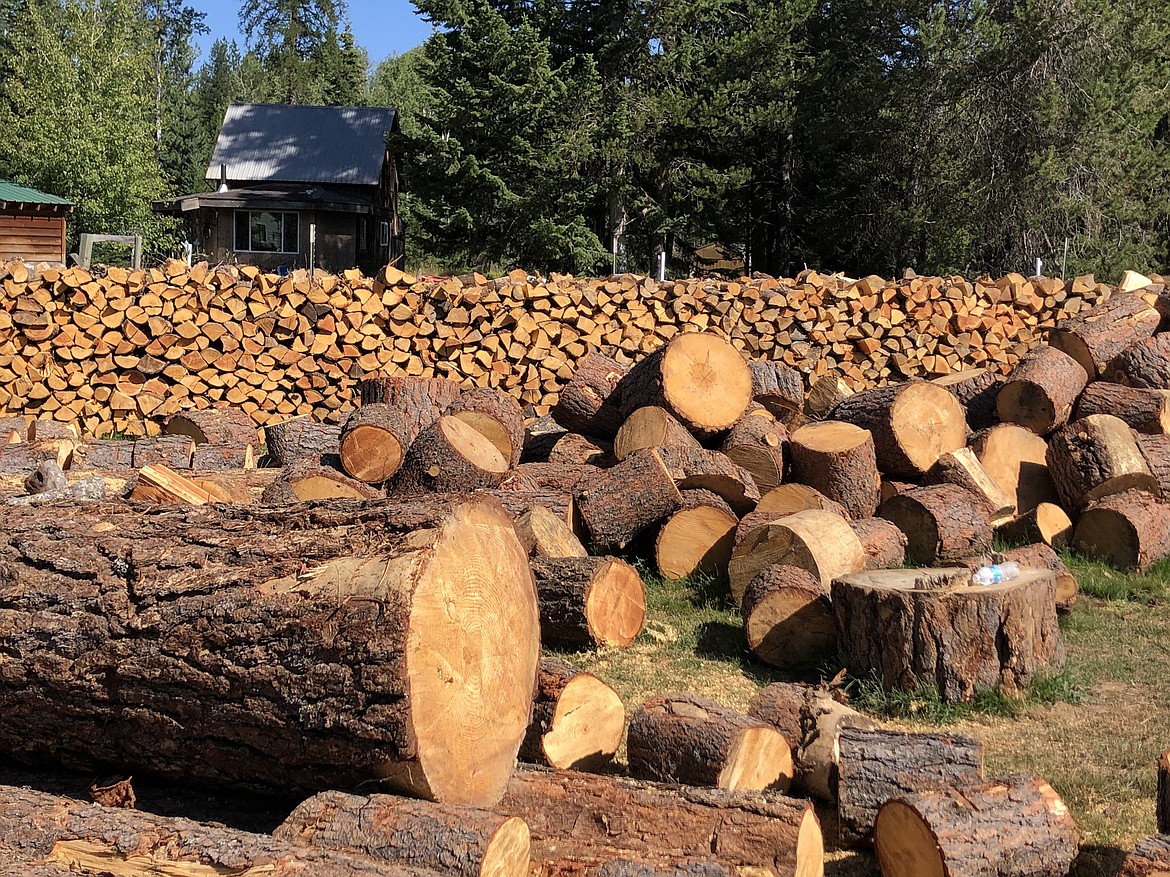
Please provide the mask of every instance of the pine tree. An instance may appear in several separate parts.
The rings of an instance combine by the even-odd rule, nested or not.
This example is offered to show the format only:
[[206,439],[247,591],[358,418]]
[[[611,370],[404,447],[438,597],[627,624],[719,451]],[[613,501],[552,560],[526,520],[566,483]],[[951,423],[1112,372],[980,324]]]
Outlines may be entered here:
[[271,97],[277,101],[291,103],[320,103],[324,97],[324,89],[315,69],[314,59],[320,58],[327,48],[330,38],[336,40],[339,23],[345,18],[346,8],[344,0],[258,0],[244,5],[240,13],[240,25],[247,38],[249,50],[263,62],[267,74]]

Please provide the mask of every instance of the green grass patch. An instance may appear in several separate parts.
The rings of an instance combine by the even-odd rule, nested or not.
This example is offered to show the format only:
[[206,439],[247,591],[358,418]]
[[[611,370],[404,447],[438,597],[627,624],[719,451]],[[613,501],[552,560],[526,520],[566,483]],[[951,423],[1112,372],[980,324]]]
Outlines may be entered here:
[[1139,602],[1162,601],[1170,598],[1170,559],[1159,562],[1150,568],[1145,575],[1117,571],[1100,562],[1087,559],[1071,552],[1063,552],[1062,559],[1077,579],[1082,594],[1107,600],[1123,600]]

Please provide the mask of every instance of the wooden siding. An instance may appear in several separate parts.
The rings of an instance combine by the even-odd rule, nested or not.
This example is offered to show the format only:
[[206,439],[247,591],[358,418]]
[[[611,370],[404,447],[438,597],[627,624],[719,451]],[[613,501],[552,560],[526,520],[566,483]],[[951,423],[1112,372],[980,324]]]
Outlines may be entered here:
[[20,259],[31,262],[49,261],[54,262],[65,262],[65,218],[61,216],[39,216],[0,214],[0,262],[12,259]]

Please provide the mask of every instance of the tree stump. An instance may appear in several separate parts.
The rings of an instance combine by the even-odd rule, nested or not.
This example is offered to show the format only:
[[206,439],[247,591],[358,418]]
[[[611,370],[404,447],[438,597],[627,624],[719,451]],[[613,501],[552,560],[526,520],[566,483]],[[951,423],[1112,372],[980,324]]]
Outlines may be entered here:
[[965,489],[981,499],[989,510],[989,523],[994,527],[1009,522],[1015,515],[1015,500],[1004,492],[982,465],[973,451],[964,447],[942,455],[923,479],[924,484],[951,484]]
[[1104,380],[1138,388],[1163,389],[1170,387],[1170,333],[1161,333],[1148,338],[1141,339],[1123,350],[1111,361],[1102,376]]
[[1017,424],[1044,437],[1067,422],[1078,397],[1088,384],[1089,376],[1084,367],[1073,357],[1056,347],[1040,346],[1029,352],[1012,371],[998,393],[996,404],[999,419],[1004,422]]
[[1108,414],[1118,417],[1135,430],[1141,433],[1153,435],[1164,435],[1170,432],[1170,390],[1160,389],[1130,388],[1122,385],[1098,381],[1088,386],[1082,394],[1077,404],[1076,417],[1080,419],[1096,414]]
[[741,609],[748,646],[759,659],[772,666],[784,668],[809,666],[833,655],[836,650],[835,622],[827,587],[802,568],[777,564],[762,571],[749,584],[744,594]]
[[1044,543],[1058,550],[1067,546],[1072,538],[1073,526],[1068,514],[1058,505],[1051,503],[1041,503],[1032,510],[1010,522],[1000,526],[997,531],[1007,539],[1015,543]]
[[1159,560],[1170,555],[1170,504],[1141,490],[1129,490],[1121,493],[1110,495],[1086,508],[1079,518],[1073,537],[1073,547],[1084,556],[1100,560],[1119,570],[1142,573]]
[[326,455],[337,456],[340,451],[340,427],[336,424],[314,422],[309,415],[303,415],[282,422],[269,424],[264,429],[267,457],[279,467],[285,467],[305,458],[317,460]]
[[511,468],[519,464],[524,442],[525,429],[523,411],[519,402],[509,394],[494,388],[475,387],[466,389],[445,409],[444,414],[460,419],[479,432],[493,444]]
[[1170,871],[1170,834],[1160,834],[1140,840],[1135,848],[1125,857],[1117,877],[1160,877]]
[[1160,494],[1160,487],[1144,460],[1129,425],[1110,415],[1098,414],[1071,423],[1051,436],[1047,456],[1048,467],[1065,509],[1078,510],[1097,499],[1134,489]]
[[852,424],[836,421],[824,421],[804,426],[794,432],[791,438],[792,474],[793,480],[813,487],[827,497],[842,505],[850,518],[855,520],[872,517],[878,506],[880,497],[880,481],[873,438],[869,431]]
[[935,685],[944,702],[968,702],[980,691],[997,687],[1010,697],[1019,696],[1037,672],[1063,666],[1065,655],[1055,612],[1055,577],[1049,570],[1024,570],[1017,579],[989,586],[972,585],[967,568],[871,571],[835,578],[831,591],[842,658],[855,675],[874,674],[885,688],[915,690],[924,685]]
[[798,421],[803,418],[802,410],[804,401],[804,384],[802,374],[795,369],[775,361],[757,361],[749,362],[752,381],[752,400],[765,408],[784,426],[794,428],[800,425]]
[[736,791],[772,789],[782,792],[788,788],[793,774],[791,750],[782,734],[769,725],[694,694],[681,693],[654,697],[642,704],[631,716],[627,737],[627,753],[631,775],[639,778],[698,786],[709,786]]
[[625,459],[638,450],[660,447],[679,447],[699,449],[702,447],[698,440],[675,418],[666,409],[656,406],[647,406],[633,411],[622,425],[614,439],[614,455],[619,461]]
[[621,560],[609,557],[566,557],[562,558],[534,558],[531,563],[539,597],[541,634],[543,642],[570,648],[614,647],[621,648],[630,645],[643,628],[645,621],[645,593],[641,577],[633,567]]
[[883,877],[915,877],[922,874],[945,874],[949,877],[1065,877],[1078,853],[1078,834],[1068,808],[1048,783],[1036,776],[1016,776],[980,784],[899,796],[882,805],[874,831],[876,853]]
[[997,400],[999,390],[1003,383],[1003,378],[993,371],[986,369],[972,369],[957,372],[933,379],[932,383],[942,387],[955,396],[965,411],[967,423],[970,430],[977,431],[988,428],[998,423]]
[[974,436],[970,446],[989,475],[1010,499],[1014,500],[1017,515],[1025,514],[1042,502],[1060,503],[1059,497],[1049,472],[1046,457],[1048,445],[1044,439],[1031,431],[1013,424],[1001,424]]
[[494,445],[476,429],[455,416],[444,415],[421,431],[410,446],[392,488],[393,492],[406,493],[422,491],[447,492],[495,487],[500,483],[508,469],[508,462]]
[[988,505],[970,491],[950,483],[913,489],[888,499],[877,512],[879,516],[897,525],[907,536],[906,558],[911,564],[922,565],[958,560],[969,555],[989,550],[993,541]]
[[1078,361],[1092,379],[1100,377],[1114,357],[1134,343],[1154,335],[1161,319],[1156,309],[1136,295],[1118,295],[1075,316],[1059,321],[1049,333],[1048,344],[1063,351]]
[[390,405],[398,410],[410,427],[406,442],[408,447],[421,431],[433,424],[447,407],[458,398],[463,388],[456,382],[442,378],[428,378],[400,375],[369,378],[359,382],[358,389],[362,407],[377,403]]
[[595,546],[600,551],[622,550],[642,532],[659,523],[681,507],[682,499],[674,480],[656,448],[637,452],[616,466],[599,472],[583,483],[576,494],[579,511]]
[[559,660],[542,657],[533,708],[533,716],[520,751],[523,760],[562,769],[599,770],[610,762],[620,747],[625,731],[625,710],[620,698],[612,688],[596,676],[579,670]]
[[354,410],[347,419],[339,434],[339,459],[346,473],[356,480],[368,484],[382,483],[393,477],[402,466],[410,441],[412,430],[398,409],[384,403],[372,403]]
[[875,517],[850,522],[850,526],[861,542],[866,559],[865,570],[900,568],[904,566],[907,537],[897,525],[884,519]]
[[627,371],[626,367],[596,351],[591,351],[578,361],[573,375],[562,390],[551,412],[552,417],[570,432],[612,440],[624,420],[615,391]]
[[731,556],[738,520],[729,505],[719,496],[707,490],[681,490],[683,506],[665,521],[659,531],[655,544],[655,560],[661,575],[671,579],[683,578],[697,572],[715,574],[726,571]]

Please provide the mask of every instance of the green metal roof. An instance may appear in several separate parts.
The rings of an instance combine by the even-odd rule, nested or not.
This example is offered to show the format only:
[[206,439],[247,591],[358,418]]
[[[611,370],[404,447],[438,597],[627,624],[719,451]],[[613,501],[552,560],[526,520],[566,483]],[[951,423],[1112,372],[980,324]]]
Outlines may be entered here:
[[6,180],[0,180],[0,202],[32,204],[44,204],[72,206],[72,202],[60,197],[42,192],[32,188],[19,185]]

